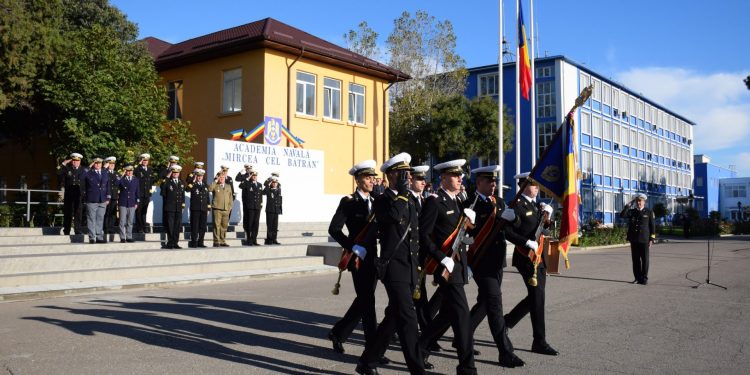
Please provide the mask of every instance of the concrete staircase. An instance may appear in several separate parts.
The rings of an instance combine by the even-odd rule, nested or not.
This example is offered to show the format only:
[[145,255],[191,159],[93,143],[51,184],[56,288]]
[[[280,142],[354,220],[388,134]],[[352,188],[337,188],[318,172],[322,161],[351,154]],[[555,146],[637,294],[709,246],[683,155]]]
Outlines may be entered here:
[[[136,243],[120,243],[119,236],[110,234],[106,244],[90,244],[83,235],[60,236],[60,228],[0,228],[0,300],[25,299],[105,290],[239,279],[307,273],[335,272],[336,268],[324,263],[325,255],[308,256],[308,245],[326,243],[330,240],[327,233],[328,223],[281,223],[277,239],[283,245],[242,246],[243,232],[229,231],[227,235],[229,247],[212,248],[212,233],[207,232],[205,242],[208,248],[196,249],[187,248],[188,232],[181,233],[180,249],[161,249],[161,244],[166,238],[163,232],[135,235]],[[340,249],[332,246],[326,250],[332,254],[340,253]],[[260,232],[258,238],[261,244],[265,237],[265,232]]]

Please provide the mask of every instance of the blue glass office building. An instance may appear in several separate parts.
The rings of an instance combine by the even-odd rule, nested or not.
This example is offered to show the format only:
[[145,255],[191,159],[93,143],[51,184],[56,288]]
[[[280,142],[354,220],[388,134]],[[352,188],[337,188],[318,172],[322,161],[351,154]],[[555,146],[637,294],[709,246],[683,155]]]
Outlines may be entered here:
[[[579,155],[578,159],[583,178],[580,186],[582,223],[595,218],[606,224],[614,223],[624,202],[629,202],[636,193],[647,193],[649,207],[661,201],[674,212],[677,198],[692,194],[693,166],[693,122],[655,102],[563,56],[536,58],[535,65],[537,155],[547,146],[582,89],[590,84],[594,85],[594,94],[577,113]],[[466,97],[491,96],[497,99],[498,81],[498,65],[469,68],[468,84],[465,93]],[[521,99],[521,171],[531,170],[531,135],[530,102]],[[515,113],[515,63],[504,63],[503,68],[503,100],[511,115]],[[504,184],[512,185],[515,172],[515,150],[505,150],[504,163]],[[496,160],[473,160],[473,166],[496,162]]]

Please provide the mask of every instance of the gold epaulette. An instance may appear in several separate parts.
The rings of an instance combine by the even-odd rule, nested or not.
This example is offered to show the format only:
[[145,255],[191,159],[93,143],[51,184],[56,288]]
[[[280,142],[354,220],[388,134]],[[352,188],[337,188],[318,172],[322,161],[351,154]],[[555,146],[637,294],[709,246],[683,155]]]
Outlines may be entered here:
[[192,189],[193,185],[191,184],[189,184],[188,187],[188,189]]
[[398,199],[405,200],[403,201],[408,202],[408,198],[404,196],[399,195],[399,197],[398,195],[395,199],[397,200]]

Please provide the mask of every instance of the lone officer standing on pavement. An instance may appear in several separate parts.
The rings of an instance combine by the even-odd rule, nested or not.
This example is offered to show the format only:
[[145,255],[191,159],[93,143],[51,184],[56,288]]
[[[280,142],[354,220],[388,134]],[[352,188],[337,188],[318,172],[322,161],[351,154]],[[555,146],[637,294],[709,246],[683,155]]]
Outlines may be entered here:
[[170,167],[171,173],[169,177],[160,185],[161,190],[160,193],[163,199],[164,212],[163,221],[166,229],[167,241],[163,248],[168,249],[182,249],[178,244],[180,229],[182,221],[182,211],[185,205],[185,185],[179,178],[182,167],[175,164]]
[[253,170],[251,164],[245,164],[244,169],[238,173],[237,178],[240,182],[239,186],[242,192],[243,216],[243,225],[245,233],[245,245],[250,246],[258,246],[257,238],[259,227],[259,220],[262,207],[263,185],[257,181],[257,172]]
[[60,182],[64,189],[64,208],[63,235],[70,235],[71,225],[71,221],[74,221],[75,234],[81,234],[82,206],[82,200],[81,181],[84,170],[80,165],[81,163],[82,155],[78,153],[72,153],[58,168],[58,174]]
[[151,156],[147,153],[142,153],[140,157],[139,165],[135,168],[134,177],[139,181],[139,203],[136,210],[136,216],[135,233],[146,233],[150,232],[149,225],[146,220],[147,213],[153,191],[154,180],[155,180],[153,169],[148,166],[150,161]]
[[[533,262],[538,246],[536,232],[545,211],[551,217],[553,211],[552,207],[543,203],[537,205],[536,200],[539,190],[538,185],[532,181],[526,184],[529,173],[525,172],[515,176],[518,181],[519,186],[525,186],[521,195],[516,201],[514,208],[515,218],[505,226],[506,238],[516,246],[513,256],[512,263],[522,277],[527,290],[527,296],[516,305],[505,317],[506,326],[511,330],[526,314],[530,314],[533,332],[532,352],[540,354],[555,356],[559,353],[546,342],[545,322],[544,311],[545,307],[546,261],[547,253],[542,251],[542,260],[536,268]],[[537,285],[532,287],[528,281],[536,274],[537,276]],[[550,224],[544,223],[545,228]]]
[[208,187],[204,180],[205,170],[201,169],[197,169],[193,171],[194,179],[187,187],[190,194],[190,232],[191,238],[188,247],[193,248],[205,248],[204,239],[207,228],[207,220],[208,208],[210,208]]
[[[354,177],[357,186],[355,192],[342,198],[330,223],[328,232],[339,244],[344,249],[352,255],[346,268],[351,272],[356,297],[342,319],[337,322],[328,334],[328,338],[332,341],[334,351],[344,353],[343,345],[361,319],[365,338],[365,347],[372,346],[375,340],[377,327],[375,307],[375,289],[377,282],[373,261],[377,253],[376,238],[376,229],[372,208],[374,199],[370,194],[373,187],[373,177],[376,173],[374,168],[376,164],[375,160],[366,160],[353,166],[348,173]],[[342,228],[346,225],[348,235],[344,234]]]
[[412,295],[418,279],[419,222],[415,204],[409,197],[409,190],[412,170],[410,166],[411,156],[407,153],[401,153],[384,162],[380,169],[387,175],[389,185],[385,192],[376,198],[374,204],[375,218],[378,223],[378,233],[381,247],[380,256],[383,272],[378,271],[380,279],[385,286],[389,299],[388,306],[385,311],[385,318],[378,327],[375,343],[370,348],[366,348],[360,357],[355,371],[360,374],[377,374],[376,368],[380,355],[390,342],[394,332],[398,332],[400,344],[410,374],[425,374],[423,359],[418,346],[418,324]]
[[108,172],[102,170],[102,159],[97,157],[92,164],[92,168],[85,173],[83,177],[83,188],[87,210],[87,224],[90,243],[106,243],[104,232],[104,217],[107,205],[111,198],[111,193]]
[[633,268],[633,272],[635,279],[632,283],[637,283],[643,285],[647,285],[648,280],[649,254],[650,245],[654,243],[656,236],[654,214],[649,208],[645,207],[647,195],[640,193],[624,207],[620,215],[623,218],[628,219],[628,226],[627,239],[631,244],[631,253]]

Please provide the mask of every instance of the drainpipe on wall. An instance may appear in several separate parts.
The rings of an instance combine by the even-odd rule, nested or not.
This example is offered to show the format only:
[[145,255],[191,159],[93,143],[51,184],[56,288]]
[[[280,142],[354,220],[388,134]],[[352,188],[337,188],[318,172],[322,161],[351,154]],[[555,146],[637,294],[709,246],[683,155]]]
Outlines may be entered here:
[[398,80],[399,76],[397,74],[396,80],[388,85],[383,91],[383,132],[383,157],[382,162],[385,162],[388,158],[388,151],[385,146],[386,146],[386,140],[388,125],[390,124],[385,120],[391,118],[387,114],[387,106],[386,93]]
[[[304,53],[305,48],[303,46],[300,53],[295,59],[290,66],[288,64],[287,71],[287,123],[286,127],[291,132],[292,127],[291,126],[291,95],[290,91],[291,75],[291,69],[302,56]],[[289,147],[289,141],[287,138],[286,142],[286,146]]]

